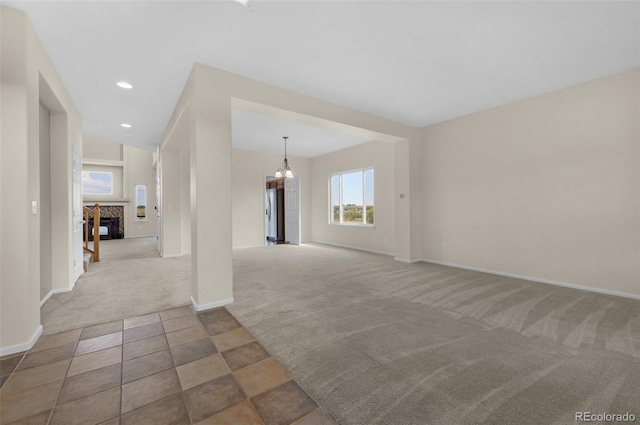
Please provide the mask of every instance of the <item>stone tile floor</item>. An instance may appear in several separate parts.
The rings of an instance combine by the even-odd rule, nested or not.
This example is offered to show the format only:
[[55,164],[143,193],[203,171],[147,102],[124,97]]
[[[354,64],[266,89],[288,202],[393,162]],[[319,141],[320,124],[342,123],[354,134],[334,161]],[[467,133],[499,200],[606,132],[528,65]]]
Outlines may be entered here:
[[29,352],[6,356],[0,359],[0,424],[59,425],[130,425],[194,424],[203,425],[332,425],[336,424],[255,339],[226,309],[221,308],[195,313],[189,305],[164,311],[41,337]]

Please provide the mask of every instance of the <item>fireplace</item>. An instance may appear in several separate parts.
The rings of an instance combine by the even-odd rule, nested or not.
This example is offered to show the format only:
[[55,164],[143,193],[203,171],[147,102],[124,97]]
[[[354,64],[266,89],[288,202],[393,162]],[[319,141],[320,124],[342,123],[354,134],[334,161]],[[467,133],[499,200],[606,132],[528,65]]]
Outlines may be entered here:
[[[123,238],[124,236],[120,231],[120,217],[100,217],[100,224],[99,228],[100,240],[119,239]],[[94,236],[93,235],[93,227],[94,221],[93,217],[89,217],[89,240],[92,241]]]
[[[120,205],[107,205],[105,206],[100,206],[100,240],[111,239],[121,239],[125,237],[124,228],[124,206]],[[89,216],[89,240],[93,240],[93,217]],[[93,205],[86,205],[92,209]]]

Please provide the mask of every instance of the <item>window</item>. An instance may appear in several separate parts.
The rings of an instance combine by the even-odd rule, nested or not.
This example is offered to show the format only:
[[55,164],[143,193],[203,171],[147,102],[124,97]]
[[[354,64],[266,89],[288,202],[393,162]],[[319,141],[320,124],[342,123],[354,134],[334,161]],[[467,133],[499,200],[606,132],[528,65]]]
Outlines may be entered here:
[[330,223],[336,224],[373,226],[374,222],[374,170],[371,168],[334,174],[329,176],[330,207],[329,216]]
[[82,171],[82,191],[83,195],[113,195],[113,173],[109,172]]
[[147,220],[146,214],[147,198],[147,189],[146,185],[136,185],[135,188],[136,210],[136,220]]

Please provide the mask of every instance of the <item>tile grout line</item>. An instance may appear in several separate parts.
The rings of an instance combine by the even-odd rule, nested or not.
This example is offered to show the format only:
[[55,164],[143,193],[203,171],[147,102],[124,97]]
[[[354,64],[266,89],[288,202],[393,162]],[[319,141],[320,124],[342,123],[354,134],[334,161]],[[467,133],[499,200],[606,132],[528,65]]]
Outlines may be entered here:
[[[251,333],[251,334],[257,343],[258,342],[263,349],[268,353],[270,357],[268,358],[272,358],[277,361],[279,365],[283,368],[291,378],[304,392],[317,406],[317,408],[321,409],[322,411],[333,419],[336,424],[338,424],[338,421],[331,415],[317,402],[315,398],[311,396],[308,392],[301,384],[293,375],[289,370],[285,369],[284,368],[279,360],[271,355],[271,354],[263,345],[251,331],[245,326],[236,318],[236,319],[247,331]],[[301,418],[295,419],[292,423],[298,420],[305,416],[306,416],[306,414],[301,417]],[[255,410],[255,407],[250,399],[248,399],[251,404],[254,408]],[[234,318],[233,313],[229,312]],[[268,359],[265,359],[261,361],[262,362],[263,361]],[[257,362],[253,364],[261,363]],[[245,366],[247,367],[251,366],[250,364],[249,366]],[[307,414],[308,414],[312,412],[308,412]],[[260,416],[261,420],[263,419]],[[257,413],[257,408],[256,411]],[[290,425],[292,424],[287,424]]]
[[[76,356],[72,355],[66,370],[59,389],[55,399],[55,401],[49,415],[49,417],[46,423],[47,425],[51,423],[54,413],[58,405],[58,402],[62,389],[67,378],[67,375],[71,366],[72,360]],[[75,342],[75,346],[73,352],[74,355],[79,343],[79,339],[82,332],[81,330],[78,337],[78,341]],[[85,328],[80,328],[83,329]]]

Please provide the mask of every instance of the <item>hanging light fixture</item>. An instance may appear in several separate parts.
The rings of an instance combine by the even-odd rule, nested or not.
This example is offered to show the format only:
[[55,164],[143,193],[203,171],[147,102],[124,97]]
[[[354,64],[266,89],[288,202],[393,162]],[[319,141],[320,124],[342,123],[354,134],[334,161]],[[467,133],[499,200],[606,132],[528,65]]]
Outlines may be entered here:
[[282,178],[283,176],[287,178],[293,178],[294,176],[289,166],[287,156],[287,141],[288,137],[284,136],[283,138],[285,142],[285,155],[284,160],[281,167],[278,168],[275,174],[276,179],[277,178]]

